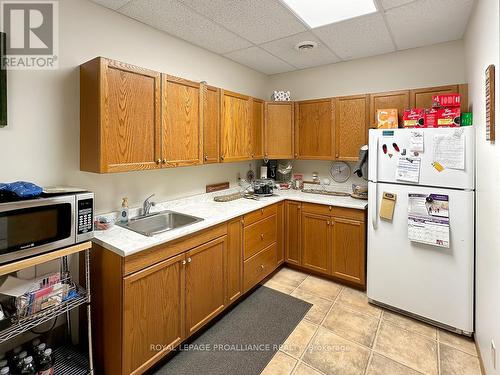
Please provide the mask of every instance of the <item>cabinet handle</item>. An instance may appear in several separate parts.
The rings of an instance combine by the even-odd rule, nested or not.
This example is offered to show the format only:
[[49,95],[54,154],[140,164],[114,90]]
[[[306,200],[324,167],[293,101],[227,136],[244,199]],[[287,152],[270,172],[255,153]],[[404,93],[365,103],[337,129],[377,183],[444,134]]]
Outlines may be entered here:
[[221,155],[220,158],[222,160],[224,160],[224,155]]
[[182,265],[186,265],[186,260],[182,260]]
[[156,164],[160,165],[158,164],[160,164],[162,160],[161,159],[157,159],[156,162]]
[[167,163],[167,159],[166,158],[162,160],[162,163],[165,164]]
[[262,232],[260,236],[261,240],[264,240],[264,235]]
[[191,263],[192,261],[193,260],[189,257],[187,260],[187,263]]
[[262,216],[264,213],[264,209],[262,207],[261,212]]
[[298,153],[295,153],[294,156],[296,159],[298,157]]
[[329,206],[329,211],[333,210],[332,209],[332,206]]
[[330,221],[327,221],[327,225],[330,226]]
[[264,268],[264,265],[261,265],[261,269],[264,270],[265,266]]
[[204,158],[205,161],[208,161],[208,155],[205,155]]
[[244,225],[244,219],[242,217],[241,222],[241,224]]

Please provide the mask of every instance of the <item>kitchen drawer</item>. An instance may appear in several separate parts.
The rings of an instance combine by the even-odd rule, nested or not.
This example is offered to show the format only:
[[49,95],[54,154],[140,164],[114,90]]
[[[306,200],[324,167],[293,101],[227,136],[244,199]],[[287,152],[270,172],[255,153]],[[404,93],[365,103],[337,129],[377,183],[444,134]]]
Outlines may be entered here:
[[315,214],[325,215],[344,218],[349,219],[361,221],[365,222],[365,210],[354,209],[352,208],[338,207],[336,206],[319,204],[303,203],[302,206],[302,211],[305,212]]
[[277,212],[277,206],[275,203],[274,205],[268,206],[252,212],[244,216],[244,224],[245,226],[250,225],[260,220],[265,218],[276,214]]
[[277,244],[276,242],[244,262],[244,290],[247,291],[257,284],[276,269],[277,263],[276,259],[277,249]]
[[277,241],[277,215],[273,215],[244,228],[244,260],[248,259],[273,243]]

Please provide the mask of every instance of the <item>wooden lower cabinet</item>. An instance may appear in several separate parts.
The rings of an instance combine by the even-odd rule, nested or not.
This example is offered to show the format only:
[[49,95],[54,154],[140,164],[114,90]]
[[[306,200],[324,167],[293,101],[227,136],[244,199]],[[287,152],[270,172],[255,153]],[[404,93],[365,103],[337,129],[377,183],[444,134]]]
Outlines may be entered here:
[[306,268],[319,272],[327,274],[330,272],[331,256],[331,231],[330,227],[331,219],[329,216],[314,214],[315,213],[302,212],[301,221],[301,265]]
[[294,201],[285,201],[285,208],[285,259],[287,263],[295,265],[300,265],[301,263],[300,251],[301,225],[301,203]]
[[185,277],[186,283],[186,336],[189,336],[198,330],[224,309],[225,305],[226,251],[226,237],[222,237],[191,250],[186,253]]
[[[302,204],[300,242],[300,262],[286,262],[326,275],[334,277],[364,288],[366,284],[366,241],[365,212],[359,210],[312,204]],[[292,225],[287,228],[289,234],[294,238],[293,226],[296,215],[286,216]]]
[[349,219],[339,218],[332,218],[332,223],[333,233],[332,240],[333,250],[332,275],[338,278],[361,285],[365,285],[365,255],[366,251],[365,246],[365,226],[364,222]]
[[236,218],[227,223],[227,258],[226,265],[227,263],[226,294],[226,299],[227,305],[238,299],[243,293],[242,281],[243,271],[243,238],[242,240],[243,232],[243,218]]
[[145,269],[123,279],[123,302],[124,306],[123,319],[123,374],[138,374],[150,367],[171,350],[180,344],[184,337],[184,264],[184,255],[179,255]]

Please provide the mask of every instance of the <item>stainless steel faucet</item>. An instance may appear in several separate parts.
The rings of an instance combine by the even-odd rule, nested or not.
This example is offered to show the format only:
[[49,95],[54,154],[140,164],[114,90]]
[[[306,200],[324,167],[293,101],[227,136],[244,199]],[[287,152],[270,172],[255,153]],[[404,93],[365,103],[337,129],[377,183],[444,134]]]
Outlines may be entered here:
[[142,215],[144,216],[149,215],[151,207],[156,205],[155,204],[155,203],[150,201],[151,198],[155,196],[155,194],[152,194],[144,200],[143,205]]

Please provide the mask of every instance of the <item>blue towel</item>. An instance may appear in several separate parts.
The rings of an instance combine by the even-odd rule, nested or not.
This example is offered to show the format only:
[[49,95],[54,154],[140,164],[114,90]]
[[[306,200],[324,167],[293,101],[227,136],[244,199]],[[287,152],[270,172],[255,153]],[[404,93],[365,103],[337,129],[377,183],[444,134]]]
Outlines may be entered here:
[[19,181],[11,183],[0,183],[0,193],[2,192],[6,193],[10,193],[19,198],[31,198],[36,197],[41,195],[43,190],[42,188],[32,183],[23,181]]

